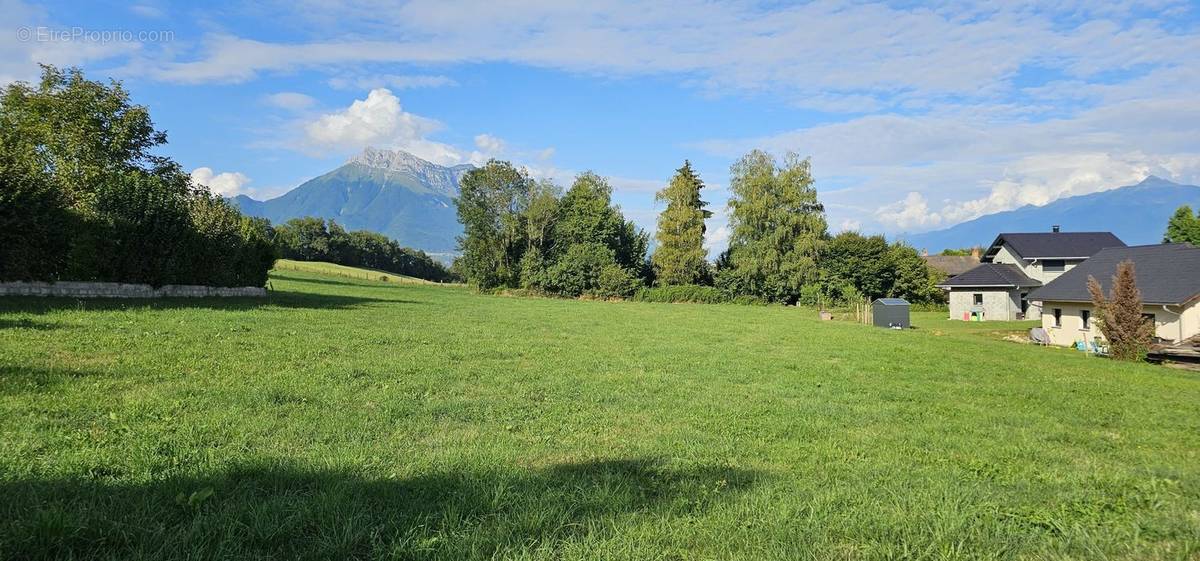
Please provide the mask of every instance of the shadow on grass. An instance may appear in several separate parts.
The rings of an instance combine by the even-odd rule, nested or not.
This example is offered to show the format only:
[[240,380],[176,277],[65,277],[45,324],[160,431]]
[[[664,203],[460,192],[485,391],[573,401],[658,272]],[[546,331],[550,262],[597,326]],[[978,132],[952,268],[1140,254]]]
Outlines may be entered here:
[[23,318],[0,318],[0,330],[11,329],[24,329],[40,331],[49,331],[61,329],[65,329],[67,326],[57,323],[44,322],[22,317]]
[[538,470],[515,469],[474,472],[441,472],[404,479],[367,477],[352,471],[302,469],[284,464],[244,466],[213,477],[197,478],[178,477],[136,484],[111,481],[120,474],[110,468],[93,470],[90,478],[59,480],[0,478],[0,557],[17,559],[108,558],[180,559],[185,558],[313,558],[492,559],[537,550],[555,557],[568,545],[610,537],[624,525],[678,523],[746,490],[757,478],[756,472],[725,466],[674,466],[643,458],[561,464]]
[[370,303],[417,304],[422,302],[393,298],[364,297],[281,290],[272,290],[266,298],[243,297],[215,298],[170,298],[148,299],[31,297],[0,297],[0,312],[41,314],[61,310],[78,310],[101,311],[135,309],[179,309],[183,308],[240,311],[269,307],[315,309],[346,309]]

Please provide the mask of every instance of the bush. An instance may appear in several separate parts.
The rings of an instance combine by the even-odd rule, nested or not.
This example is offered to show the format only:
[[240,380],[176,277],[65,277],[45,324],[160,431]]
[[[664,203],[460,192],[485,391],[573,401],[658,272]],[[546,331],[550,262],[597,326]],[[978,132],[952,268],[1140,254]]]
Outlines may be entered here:
[[606,266],[615,265],[614,252],[602,243],[594,242],[573,244],[546,272],[546,277],[540,289],[570,297],[578,297],[599,287],[600,274]]
[[598,277],[596,287],[588,292],[590,295],[604,299],[617,298],[627,298],[635,294],[642,282],[635,274],[614,263],[603,266]]
[[37,88],[18,81],[0,90],[0,280],[66,280],[163,284],[200,284],[220,286],[262,286],[275,257],[266,237],[239,212],[203,188],[196,188],[178,164],[149,150],[166,143],[166,134],[154,129],[147,108],[133,104],[119,83],[107,84],[86,80],[78,69],[62,71],[46,66]]
[[715,287],[692,285],[668,285],[666,286],[650,287],[639,289],[632,299],[636,301],[666,303],[694,303],[717,304],[725,303],[747,305],[762,305],[762,301],[751,296],[741,295],[732,296]]

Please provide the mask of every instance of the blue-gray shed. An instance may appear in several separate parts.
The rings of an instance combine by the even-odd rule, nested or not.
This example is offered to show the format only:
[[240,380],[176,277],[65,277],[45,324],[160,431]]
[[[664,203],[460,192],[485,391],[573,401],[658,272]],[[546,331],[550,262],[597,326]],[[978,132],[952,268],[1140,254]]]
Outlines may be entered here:
[[873,324],[878,327],[901,328],[910,328],[910,304],[906,300],[898,298],[879,298],[872,303],[872,311]]

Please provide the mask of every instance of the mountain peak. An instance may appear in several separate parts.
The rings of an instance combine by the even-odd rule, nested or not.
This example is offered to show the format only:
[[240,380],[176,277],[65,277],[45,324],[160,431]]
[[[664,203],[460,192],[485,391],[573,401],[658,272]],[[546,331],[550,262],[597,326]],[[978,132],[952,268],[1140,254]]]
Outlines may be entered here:
[[402,150],[392,150],[367,147],[360,153],[349,158],[346,163],[350,164],[355,163],[374,168],[409,171],[421,169],[441,168],[435,164]]
[[413,178],[420,184],[440,194],[452,197],[456,196],[459,182],[463,175],[475,167],[468,164],[447,167],[430,162],[403,150],[393,150],[368,147],[360,153],[348,159],[346,165],[355,165],[381,171],[387,175],[399,174]]

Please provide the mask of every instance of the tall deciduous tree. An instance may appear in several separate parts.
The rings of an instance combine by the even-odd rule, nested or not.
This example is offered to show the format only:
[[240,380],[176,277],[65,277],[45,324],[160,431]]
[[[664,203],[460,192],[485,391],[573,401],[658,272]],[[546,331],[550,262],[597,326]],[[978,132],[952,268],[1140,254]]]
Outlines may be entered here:
[[728,266],[718,278],[719,283],[727,292],[751,295],[771,301],[790,303],[797,301],[802,286],[816,280],[819,274],[817,262],[827,231],[823,205],[819,202],[811,173],[811,162],[789,152],[782,167],[777,166],[775,158],[762,151],[754,150],[732,165],[730,186],[733,196],[729,202],[732,232],[726,262]]
[[[574,296],[589,292],[609,292],[613,295],[628,295],[629,287],[636,285],[644,264],[648,238],[630,221],[625,220],[619,209],[611,201],[611,187],[605,179],[592,172],[586,172],[579,175],[559,203],[557,220],[553,229],[552,264],[537,284],[539,288]],[[612,286],[601,286],[602,279]]]
[[705,186],[686,159],[684,165],[678,169],[668,185],[656,194],[656,201],[666,202],[666,207],[659,216],[656,238],[658,243],[652,258],[657,283],[661,285],[673,285],[696,284],[704,278],[707,266],[707,253],[703,246],[705,230],[704,220],[713,214],[705,209],[707,203],[701,199],[700,191]]
[[1135,267],[1132,261],[1127,260],[1120,263],[1116,273],[1113,277],[1110,293],[1107,299],[1100,284],[1094,277],[1089,276],[1088,289],[1094,304],[1099,328],[1109,343],[1111,355],[1115,358],[1125,360],[1139,360],[1145,356],[1154,334],[1154,325],[1144,316],[1142,299],[1136,284],[1136,276]]
[[505,286],[514,287],[519,285],[519,264],[527,243],[525,213],[529,203],[531,189],[535,183],[525,170],[516,168],[509,162],[491,160],[482,167],[471,170],[461,180],[459,197],[455,199],[458,217],[464,228],[464,233],[459,239],[459,246],[462,253],[459,264],[468,281],[482,288]]
[[826,293],[830,294],[846,285],[854,286],[860,294],[868,298],[876,298],[887,294],[894,282],[894,272],[889,254],[889,246],[883,235],[864,236],[857,232],[849,231],[834,236],[824,247],[821,254],[822,283],[825,287]]
[[1200,209],[1194,215],[1189,205],[1182,205],[1169,220],[1164,239],[1164,243],[1189,243],[1200,248]]

